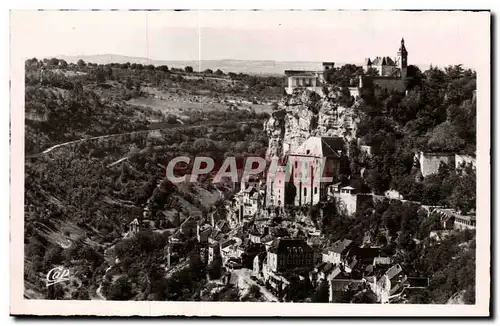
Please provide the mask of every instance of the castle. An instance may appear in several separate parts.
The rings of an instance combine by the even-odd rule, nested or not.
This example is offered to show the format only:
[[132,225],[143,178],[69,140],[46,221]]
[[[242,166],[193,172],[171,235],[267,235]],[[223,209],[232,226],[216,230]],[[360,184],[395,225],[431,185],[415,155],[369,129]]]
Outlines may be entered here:
[[[406,49],[404,39],[402,39],[396,58],[386,56],[382,57],[378,56],[373,61],[369,58],[365,59],[363,67],[365,75],[359,79],[359,85],[356,87],[349,87],[350,95],[355,97],[359,96],[359,89],[366,88],[371,88],[381,90],[404,92],[406,88],[405,81],[407,77],[408,57],[408,52]],[[286,94],[292,94],[296,90],[302,90],[307,89],[322,95],[323,84],[325,85],[323,74],[326,71],[334,68],[334,62],[323,62],[323,71],[289,70],[284,71],[288,81],[287,87],[285,88]],[[377,71],[378,76],[370,75],[365,74],[371,71]]]
[[390,57],[376,57],[372,62],[370,58],[365,59],[363,67],[366,73],[369,69],[373,69],[377,71],[379,76],[384,77],[394,77],[398,78],[405,79],[407,75],[407,61],[408,53],[405,47],[404,40],[402,38],[400,47],[396,57],[394,59]]

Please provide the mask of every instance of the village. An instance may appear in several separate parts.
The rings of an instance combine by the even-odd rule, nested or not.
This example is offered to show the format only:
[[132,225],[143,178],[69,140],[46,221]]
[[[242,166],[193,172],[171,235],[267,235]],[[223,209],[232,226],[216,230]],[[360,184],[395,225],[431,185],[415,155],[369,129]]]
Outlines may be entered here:
[[[276,171],[252,176],[234,185],[234,196],[223,200],[221,206],[205,216],[200,212],[189,216],[176,216],[175,231],[170,237],[165,252],[167,271],[183,260],[182,244],[189,239],[196,239],[200,256],[208,268],[219,270],[215,274],[223,284],[235,284],[239,289],[257,285],[267,301],[287,302],[304,299],[299,295],[324,284],[328,290],[328,302],[339,302],[337,298],[347,295],[350,302],[381,303],[405,303],[409,295],[429,286],[429,279],[406,269],[366,235],[360,244],[346,237],[330,241],[318,226],[317,221],[327,219],[332,210],[347,218],[353,218],[357,212],[382,201],[408,202],[416,205],[428,216],[437,215],[439,222],[428,236],[440,239],[453,229],[476,229],[475,211],[464,214],[448,207],[430,206],[407,200],[396,190],[388,190],[383,195],[365,192],[339,176],[342,165],[349,164],[348,141],[345,137],[311,136],[295,148],[289,148],[285,155],[275,158],[281,163]],[[366,59],[364,69],[376,69],[380,76],[371,78],[380,86],[399,89],[406,75],[407,52],[403,40],[397,58],[379,57],[373,60]],[[422,179],[434,174],[444,164],[458,171],[467,166],[475,169],[475,157],[456,153],[420,152],[414,154],[414,166],[419,169]],[[290,94],[307,89],[322,92],[322,73],[310,71],[285,71],[288,81],[286,92]],[[136,219],[130,223],[127,236],[132,236],[144,228],[150,228],[146,211],[143,221]],[[350,89],[352,97],[357,97],[362,84],[370,77],[360,78],[360,86]],[[359,144],[359,149],[370,156],[371,147]],[[332,69],[335,63],[325,61],[324,69]],[[331,182],[324,182],[321,177],[329,177]],[[318,178],[318,169],[324,174]]]
[[[251,284],[260,286],[262,293],[268,292],[273,301],[290,301],[291,294],[298,286],[303,288],[314,287],[325,281],[328,286],[329,302],[334,302],[334,296],[349,291],[356,295],[366,295],[372,303],[404,303],[408,293],[425,288],[428,284],[428,278],[411,276],[400,264],[394,263],[392,257],[385,255],[380,247],[372,246],[369,239],[361,245],[356,245],[352,240],[344,238],[329,244],[311,220],[309,208],[315,205],[326,205],[334,203],[350,217],[366,202],[387,199],[405,201],[396,191],[389,191],[383,196],[357,193],[353,187],[336,182],[326,186],[297,184],[301,196],[295,196],[295,206],[285,206],[284,178],[277,178],[268,186],[264,179],[253,178],[243,183],[234,198],[225,202],[226,217],[212,211],[205,219],[201,214],[187,217],[180,225],[171,237],[165,251],[167,270],[179,262],[184,241],[192,236],[200,245],[200,254],[207,266],[221,266],[221,278],[224,283],[233,282],[246,289]],[[438,214],[441,226],[428,236],[439,237],[452,229],[475,229],[476,221],[474,215],[463,215],[449,208],[422,206],[420,207],[429,214]],[[440,165],[435,165],[435,159],[425,159],[425,155],[421,152],[421,168],[429,174]],[[136,218],[130,225],[130,237],[142,228],[149,228],[145,219],[141,225]],[[340,156],[333,151],[325,154],[334,161]],[[464,157],[457,156],[454,160],[458,168]],[[332,139],[312,139],[316,141],[333,143]],[[319,214],[327,214],[325,210],[319,209]]]

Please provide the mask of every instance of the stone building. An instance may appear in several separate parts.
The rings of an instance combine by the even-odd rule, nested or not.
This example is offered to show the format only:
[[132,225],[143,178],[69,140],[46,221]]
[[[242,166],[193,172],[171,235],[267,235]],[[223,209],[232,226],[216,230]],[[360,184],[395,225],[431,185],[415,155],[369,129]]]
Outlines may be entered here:
[[408,57],[408,52],[405,46],[404,39],[402,39],[400,47],[396,57],[394,59],[387,56],[383,57],[376,57],[373,61],[369,58],[365,59],[364,65],[363,67],[366,73],[370,69],[374,69],[378,72],[378,76],[364,76],[360,84],[360,88],[372,88],[379,91],[381,90],[403,92],[406,90],[405,81],[407,77]]
[[354,215],[358,210],[366,205],[373,203],[374,198],[374,194],[365,194],[357,193],[356,189],[350,186],[340,187],[339,185],[335,185],[335,187],[330,187],[329,194],[330,198],[334,197],[337,207],[340,212],[343,212],[348,215]]
[[402,39],[400,47],[396,57],[392,58],[387,56],[377,57],[373,60],[369,58],[365,59],[363,68],[366,71],[373,69],[377,71],[380,77],[396,77],[401,79],[405,79],[407,75],[407,61],[408,53],[405,46],[404,39]]
[[337,241],[332,245],[324,249],[322,255],[322,261],[326,263],[331,263],[335,265],[341,263],[346,256],[349,251],[354,245],[353,241],[348,239],[343,239]]
[[290,70],[285,70],[285,74],[287,78],[287,86],[285,90],[287,94],[293,94],[294,91],[298,89],[301,90],[307,89],[315,92],[322,95],[322,88],[323,78],[322,71],[312,71]]
[[[296,206],[313,205],[327,199],[327,186],[338,179],[342,159],[345,155],[345,142],[343,138],[339,137],[309,137],[297,150],[290,154],[288,158],[292,169],[292,181],[295,191],[295,195],[294,202]],[[330,182],[325,182],[322,178],[331,178]]]
[[294,268],[313,268],[314,264],[314,251],[304,240],[292,239],[282,239],[278,238],[273,241],[268,251],[267,258],[267,264],[270,271],[275,272],[285,271]]

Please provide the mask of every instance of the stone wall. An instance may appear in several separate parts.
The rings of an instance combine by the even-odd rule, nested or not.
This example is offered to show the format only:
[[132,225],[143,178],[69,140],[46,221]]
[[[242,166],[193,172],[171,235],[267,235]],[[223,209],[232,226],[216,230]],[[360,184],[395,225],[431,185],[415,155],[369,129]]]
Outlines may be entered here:
[[455,166],[455,154],[437,153],[428,153],[420,152],[418,159],[422,176],[425,177],[437,173],[439,169],[441,162],[448,165]]

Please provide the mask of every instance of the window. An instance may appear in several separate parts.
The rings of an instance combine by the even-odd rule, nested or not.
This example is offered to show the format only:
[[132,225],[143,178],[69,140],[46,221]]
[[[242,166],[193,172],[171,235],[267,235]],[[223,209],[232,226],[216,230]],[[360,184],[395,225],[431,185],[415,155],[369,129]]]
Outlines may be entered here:
[[318,189],[316,186],[314,189],[314,194],[317,194],[318,190]]
[[306,150],[306,154],[310,154],[310,150],[308,150],[310,149]]
[[304,196],[307,196],[307,188],[304,188]]
[[298,168],[298,161],[295,161],[295,168]]

